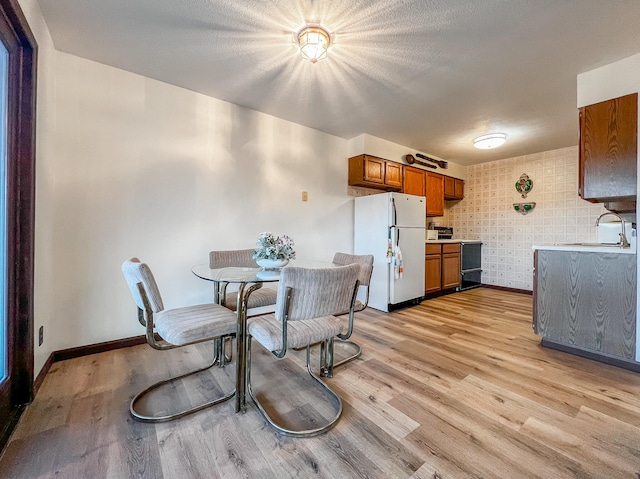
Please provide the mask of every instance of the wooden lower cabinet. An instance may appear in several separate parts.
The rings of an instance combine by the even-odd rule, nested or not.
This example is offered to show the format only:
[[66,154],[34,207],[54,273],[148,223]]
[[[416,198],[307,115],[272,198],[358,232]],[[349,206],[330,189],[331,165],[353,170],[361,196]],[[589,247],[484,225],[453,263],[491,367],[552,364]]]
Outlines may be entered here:
[[440,253],[437,254],[425,255],[425,294],[435,292],[441,290],[441,284],[442,258]]
[[425,294],[433,293],[442,290],[446,290],[460,286],[460,243],[436,243],[436,244],[425,244]]
[[[444,249],[442,256],[442,289],[448,289],[458,287],[460,284],[460,245],[456,244],[457,248],[457,252],[444,253]],[[442,245],[445,246],[455,246],[453,245]]]

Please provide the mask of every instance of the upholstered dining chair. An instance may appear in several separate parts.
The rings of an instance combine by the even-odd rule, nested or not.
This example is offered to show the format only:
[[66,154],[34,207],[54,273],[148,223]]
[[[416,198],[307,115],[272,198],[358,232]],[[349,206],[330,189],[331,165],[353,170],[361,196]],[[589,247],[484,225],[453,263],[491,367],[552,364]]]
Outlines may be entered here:
[[[256,260],[252,258],[254,249],[243,249],[241,250],[218,250],[210,251],[209,256],[209,264],[210,268],[238,267],[257,268]],[[250,296],[247,303],[247,309],[251,309],[275,305],[277,295],[276,290],[267,287],[263,287],[253,292]],[[225,292],[229,283],[216,283],[216,287],[219,288],[216,295],[222,305],[234,311],[237,309],[237,292]]]
[[[205,367],[153,384],[135,396],[130,403],[130,413],[135,419],[145,422],[163,422],[179,418],[230,399],[234,396],[235,390],[222,396],[193,407],[172,414],[148,415],[136,411],[136,404],[150,392],[163,385],[206,370],[218,364],[225,364],[221,337],[235,335],[237,328],[237,318],[235,313],[218,304],[202,304],[171,309],[165,309],[157,284],[148,265],[136,258],[132,258],[123,262],[122,271],[138,310],[138,320],[146,329],[146,340],[151,347],[158,350],[166,350],[207,341],[213,341],[214,360]],[[161,341],[156,340],[156,333],[160,336]]]
[[357,264],[359,267],[359,285],[360,289],[364,290],[365,297],[363,302],[356,299],[354,306],[353,311],[344,311],[337,316],[343,317],[349,314],[347,324],[341,328],[341,332],[333,340],[348,345],[355,351],[351,355],[337,362],[334,362],[333,347],[329,347],[327,341],[321,343],[320,362],[320,375],[326,377],[332,377],[334,368],[340,366],[361,356],[362,352],[361,346],[350,340],[351,335],[353,331],[354,318],[353,314],[362,311],[367,307],[369,298],[370,284],[373,269],[374,255],[358,255],[336,252],[332,262],[336,265],[342,265]]
[[[282,270],[278,286],[278,293],[275,313],[256,317],[249,319],[247,324],[248,338],[247,365],[247,391],[267,421],[282,434],[301,437],[311,437],[329,430],[340,418],[342,411],[342,403],[340,397],[313,372],[310,365],[310,344],[327,341],[328,348],[333,347],[333,338],[340,333],[341,325],[340,320],[333,314],[348,310],[352,311],[358,288],[359,265],[347,265],[342,267],[314,269],[295,267],[287,267]],[[253,392],[251,382],[251,348],[253,338],[278,358],[283,358],[289,348],[306,347],[306,368],[312,378],[323,387],[335,404],[336,414],[324,424],[307,429],[294,429],[278,423],[268,414]]]

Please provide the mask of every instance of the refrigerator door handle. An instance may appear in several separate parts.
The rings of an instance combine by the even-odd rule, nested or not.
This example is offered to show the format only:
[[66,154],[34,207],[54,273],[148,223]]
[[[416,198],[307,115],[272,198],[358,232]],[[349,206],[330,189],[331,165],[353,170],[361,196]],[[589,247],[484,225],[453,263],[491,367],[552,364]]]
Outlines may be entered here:
[[397,225],[397,211],[395,203],[395,200],[392,196],[391,201],[392,211],[391,226],[393,226]]

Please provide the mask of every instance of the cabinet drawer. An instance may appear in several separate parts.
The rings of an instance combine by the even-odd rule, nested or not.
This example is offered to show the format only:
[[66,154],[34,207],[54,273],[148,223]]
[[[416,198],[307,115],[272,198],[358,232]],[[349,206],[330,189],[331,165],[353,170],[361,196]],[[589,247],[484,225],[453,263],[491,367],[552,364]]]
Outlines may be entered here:
[[425,244],[425,255],[436,254],[440,254],[442,250],[441,249],[442,245],[438,243],[439,244]]
[[442,244],[442,252],[445,253],[459,253],[460,251],[460,243],[448,243],[446,244]]

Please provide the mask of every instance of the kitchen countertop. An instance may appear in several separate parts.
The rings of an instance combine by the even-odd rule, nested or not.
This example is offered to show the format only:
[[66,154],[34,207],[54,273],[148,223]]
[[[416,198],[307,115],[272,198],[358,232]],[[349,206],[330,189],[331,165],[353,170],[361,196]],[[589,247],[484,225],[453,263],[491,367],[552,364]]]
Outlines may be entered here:
[[425,240],[425,243],[440,244],[463,243],[482,243],[482,241],[480,240],[458,239],[443,239],[441,240]]
[[587,252],[603,253],[626,254],[636,254],[635,248],[622,248],[615,246],[601,246],[596,243],[587,244],[560,244],[538,245],[533,245],[532,250],[551,250],[564,251]]

